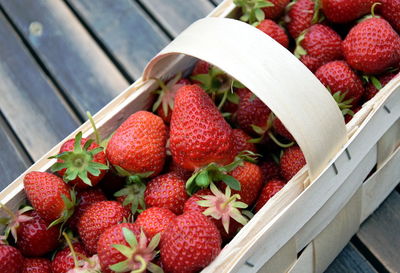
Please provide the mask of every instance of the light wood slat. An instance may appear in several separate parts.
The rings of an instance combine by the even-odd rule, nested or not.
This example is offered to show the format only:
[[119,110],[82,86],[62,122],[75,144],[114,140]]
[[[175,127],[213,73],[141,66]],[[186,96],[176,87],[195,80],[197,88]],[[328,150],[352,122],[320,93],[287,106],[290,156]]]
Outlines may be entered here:
[[4,38],[0,44],[0,77],[1,81],[0,90],[0,109],[14,131],[18,136],[24,146],[32,158],[36,160],[75,128],[79,123],[77,119],[59,94],[59,93],[42,71],[39,66],[32,58],[3,15],[0,12],[0,37]]
[[129,85],[128,83],[115,66],[91,37],[64,2],[49,0],[0,0],[2,7],[37,54],[50,73],[65,92],[72,103],[77,109],[81,116],[85,116],[86,110],[96,112]]
[[399,272],[400,268],[400,255],[399,251],[400,247],[400,234],[399,230],[400,222],[400,195],[397,191],[393,191],[380,207],[364,222],[357,234],[358,238],[389,272]]
[[140,2],[147,8],[160,23],[171,35],[175,36],[177,35],[193,22],[204,17],[211,12],[214,7],[208,0],[171,0],[167,1],[161,0],[137,0]]
[[169,41],[168,37],[151,19],[141,8],[137,3],[130,0],[104,0],[100,1],[96,0],[67,0],[70,5],[79,15],[92,30],[96,36],[129,74],[133,78],[138,78],[141,74],[144,67],[150,59],[164,47]]

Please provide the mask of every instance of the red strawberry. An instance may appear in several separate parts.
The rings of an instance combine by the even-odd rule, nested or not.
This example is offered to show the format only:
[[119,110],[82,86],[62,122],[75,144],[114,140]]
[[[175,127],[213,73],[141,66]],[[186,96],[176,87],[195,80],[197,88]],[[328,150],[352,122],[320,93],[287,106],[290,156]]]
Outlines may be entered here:
[[292,147],[285,149],[282,156],[280,161],[281,167],[281,176],[287,180],[288,182],[306,163],[304,156],[299,146],[292,146]]
[[167,172],[170,172],[175,174],[181,177],[184,181],[188,180],[191,176],[192,175],[192,171],[189,171],[181,167],[174,162],[171,157],[171,159],[169,161],[170,163],[168,167]]
[[244,130],[238,129],[233,129],[233,134],[234,150],[236,155],[246,150],[251,152],[256,153],[257,151],[255,144],[249,142],[252,138],[243,131]]
[[352,100],[347,104],[355,105],[359,101],[362,96],[364,92],[364,88],[361,80],[357,74],[353,71],[345,61],[332,61],[322,66],[317,70],[315,74],[317,78],[321,81],[321,83],[327,87],[333,95],[338,92],[344,95],[344,100]]
[[52,271],[51,263],[50,260],[43,258],[25,258],[23,264],[23,269],[22,273],[56,273]]
[[54,222],[54,224],[66,221],[73,213],[75,202],[74,194],[71,194],[70,188],[62,179],[51,173],[33,171],[24,176],[24,186],[27,197],[30,202],[40,216],[42,218],[48,223]]
[[88,189],[88,190],[80,192],[77,193],[78,204],[75,209],[75,211],[71,218],[70,217],[69,225],[72,229],[76,230],[79,219],[89,206],[94,203],[107,200],[106,196],[104,194],[101,189]]
[[272,179],[276,179],[280,178],[280,169],[278,165],[272,159],[268,159],[258,164],[262,172],[263,181],[264,183]]
[[209,70],[211,67],[211,66],[208,62],[201,60],[199,60],[194,67],[191,74],[193,76],[201,74],[208,74]]
[[255,205],[255,212],[258,212],[267,202],[272,197],[285,186],[285,184],[282,180],[276,179],[272,179],[274,180],[269,180],[263,188],[261,193]]
[[[271,112],[267,105],[266,105],[254,94],[250,90],[246,89],[247,91],[243,93],[239,103],[237,112],[236,113],[236,121],[240,128],[246,132],[253,135],[255,132],[254,125],[255,126],[262,129],[259,130],[266,132],[269,128],[269,119]],[[256,132],[258,134],[261,132]]]
[[166,155],[166,126],[161,118],[147,111],[138,111],[130,116],[115,132],[109,142],[106,150],[106,154],[109,162],[115,166],[119,166],[129,172],[136,174],[150,173],[154,178],[163,168]]
[[23,257],[18,249],[15,248],[11,246],[5,245],[0,244],[0,272],[5,273],[21,273],[23,269]]
[[31,217],[31,220],[25,222],[21,222],[17,230],[17,246],[18,248],[24,256],[35,257],[43,256],[44,254],[48,253],[53,250],[58,246],[58,238],[60,234],[60,229],[56,226],[49,228],[46,222],[40,217],[36,211],[30,211],[25,214],[26,216]]
[[274,5],[262,8],[263,11],[265,15],[265,18],[270,19],[276,19],[281,15],[288,4],[289,4],[290,0],[267,0]]
[[265,19],[277,19],[283,12],[290,0],[235,0],[234,2],[236,6],[241,8],[242,12],[241,20],[250,24],[256,23]]
[[189,170],[194,170],[207,165],[212,162],[223,165],[232,162],[234,157],[233,151],[232,130],[210,98],[198,85],[188,85],[179,89],[176,95],[175,102],[175,108],[172,115],[170,131],[170,147],[173,159],[179,166]]
[[163,233],[160,250],[162,263],[164,270],[171,273],[180,272],[197,272],[212,262],[221,250],[221,239],[219,231],[209,219],[201,213],[197,212],[187,212],[175,218]]
[[[163,271],[159,267],[151,262],[155,257],[157,253],[155,250],[159,241],[160,236],[154,236],[152,240],[149,243],[144,233],[137,224],[129,223],[123,223],[109,228],[101,235],[97,246],[98,254],[102,270],[103,273],[123,272],[146,272],[146,267],[151,273],[155,269]],[[125,264],[121,262],[126,261]]]
[[316,24],[307,29],[306,32],[298,37],[296,42],[297,46],[294,53],[312,72],[315,72],[319,67],[328,62],[335,60],[342,59],[342,54],[341,45],[342,41],[340,37],[334,30],[327,26],[320,24]]
[[347,35],[342,44],[343,48],[343,52],[347,62],[353,68],[364,72],[368,74],[378,74],[383,72],[390,67],[396,67],[400,61],[400,38],[387,21],[381,18],[377,18],[373,17],[365,20],[353,27]]
[[185,181],[179,176],[174,173],[168,173],[159,176],[155,178],[148,183],[144,194],[145,202],[147,207],[160,207],[168,209],[174,213],[178,215],[182,213],[184,204],[189,197],[185,189]]
[[383,4],[379,6],[381,13],[383,16],[392,26],[397,32],[398,33],[400,33],[400,0],[380,0],[379,2]]
[[305,30],[311,26],[314,20],[313,19],[315,15],[315,6],[314,1],[310,0],[298,0],[292,5],[285,19],[287,22],[287,28],[291,36],[295,39]]
[[372,4],[374,3],[374,0],[350,0],[352,1],[346,0],[321,0],[321,8],[329,21],[336,23],[345,23],[350,22],[370,12]]
[[135,224],[141,226],[147,235],[150,240],[152,238],[158,233],[162,234],[168,225],[176,216],[175,214],[168,209],[164,208],[156,207],[152,207],[147,209],[140,213],[135,222]]
[[237,98],[237,102],[234,102],[227,100],[223,106],[223,112],[226,112],[231,114],[231,120],[235,122],[236,120],[236,112],[237,112],[240,100],[243,100],[247,95],[250,92],[249,89],[245,88],[236,88],[234,92],[234,93]]
[[[58,173],[59,175],[63,177],[64,181],[78,188],[83,189],[94,186],[103,178],[106,173],[108,168],[105,154],[102,149],[98,144],[87,138],[82,138],[82,134],[81,132],[76,135],[75,139],[68,140],[61,146],[59,154],[50,158],[57,158],[57,162],[52,166],[51,170]],[[80,145],[75,145],[76,143],[80,143]]]
[[378,92],[381,88],[382,88],[392,79],[398,74],[390,72],[385,74],[377,77],[378,82],[379,82],[377,86],[374,84],[375,80],[374,80],[369,83],[368,84],[365,89],[364,98],[365,100],[369,100],[373,98]]
[[266,20],[261,21],[257,28],[264,32],[264,33],[268,35],[279,43],[286,48],[288,48],[289,42],[289,41],[288,37],[283,28],[273,21],[268,19],[264,19]]
[[86,249],[90,255],[96,253],[97,242],[101,234],[109,227],[117,224],[128,218],[130,216],[130,212],[119,203],[115,201],[102,201],[90,205],[82,215],[78,223],[78,232]]
[[296,141],[295,140],[291,134],[286,128],[283,124],[280,119],[276,118],[275,118],[273,122],[273,127],[276,133],[285,138],[292,141]]
[[[73,256],[71,250],[69,246],[66,246],[65,248],[57,252],[52,262],[52,267],[53,273],[66,273],[70,270],[74,268],[75,268],[75,264]],[[78,260],[82,260],[81,254],[83,257],[87,257],[87,253],[81,243],[73,243],[72,246],[76,255]]]

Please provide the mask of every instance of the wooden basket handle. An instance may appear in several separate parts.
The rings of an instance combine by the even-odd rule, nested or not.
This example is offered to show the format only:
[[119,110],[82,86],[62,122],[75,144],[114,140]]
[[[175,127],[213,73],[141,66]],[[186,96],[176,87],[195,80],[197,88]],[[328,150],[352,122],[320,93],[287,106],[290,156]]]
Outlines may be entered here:
[[144,70],[143,79],[148,80],[152,78],[163,78],[178,54],[183,54],[201,59],[218,67],[242,83],[260,98],[281,120],[300,146],[304,154],[308,165],[310,177],[312,180],[318,176],[337,152],[347,141],[347,135],[343,117],[330,93],[304,65],[285,48],[256,28],[237,20],[222,18],[205,18],[194,23],[184,31],[155,57],[149,63]]

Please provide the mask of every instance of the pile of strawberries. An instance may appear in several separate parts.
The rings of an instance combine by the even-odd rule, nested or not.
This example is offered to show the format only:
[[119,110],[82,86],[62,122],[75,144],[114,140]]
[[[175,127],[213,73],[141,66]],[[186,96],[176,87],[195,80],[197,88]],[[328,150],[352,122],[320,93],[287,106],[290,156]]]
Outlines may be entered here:
[[[0,219],[0,223],[5,225],[4,233],[0,238],[0,272],[8,273],[145,272],[197,272],[212,262],[222,249],[235,235],[306,163],[303,154],[290,133],[269,108],[247,88],[215,66],[199,60],[190,74],[185,77],[179,74],[165,82],[158,80],[159,88],[152,111],[139,111],[133,114],[107,139],[101,139],[90,116],[95,132],[95,140],[82,137],[82,132],[63,144],[59,153],[51,158],[56,161],[49,172],[30,172],[24,178],[24,187],[28,203],[15,212],[0,203],[2,212],[8,216]],[[301,61],[310,68],[334,96],[346,117],[352,115],[363,101],[371,97],[396,74],[400,60],[400,38],[394,29],[399,30],[400,1],[382,1],[375,7],[387,20],[375,17],[359,22],[353,21],[370,12],[372,5],[370,1],[336,1],[334,6],[323,0],[320,6],[310,0],[299,0],[289,4],[287,0],[237,0],[243,11],[241,19],[250,22],[288,48],[292,48]],[[283,28],[270,19],[280,19],[297,42],[290,39]]]

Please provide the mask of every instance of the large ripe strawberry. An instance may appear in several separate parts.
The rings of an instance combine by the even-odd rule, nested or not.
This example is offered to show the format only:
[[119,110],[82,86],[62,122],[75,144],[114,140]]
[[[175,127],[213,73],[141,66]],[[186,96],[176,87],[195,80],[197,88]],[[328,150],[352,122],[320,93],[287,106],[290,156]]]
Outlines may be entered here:
[[40,217],[36,211],[28,211],[25,215],[31,218],[29,221],[21,222],[17,230],[17,241],[16,243],[18,248],[24,256],[33,257],[39,257],[52,251],[57,247],[59,242],[58,240],[60,233],[59,226],[54,226],[49,229],[46,222]]
[[324,14],[329,21],[336,23],[347,23],[359,18],[364,15],[369,13],[372,5],[375,1],[373,0],[321,0],[321,8]]
[[73,214],[75,203],[75,195],[68,185],[60,178],[54,174],[43,172],[31,171],[24,178],[24,188],[28,199],[37,212],[45,221],[54,225],[66,221]]
[[[53,273],[66,273],[70,270],[74,268],[76,266],[74,260],[71,249],[68,245],[66,247],[56,253],[52,262],[52,267]],[[73,249],[75,253],[77,260],[80,261],[84,259],[81,257],[86,257],[88,256],[86,250],[85,252],[84,246],[80,243],[77,242],[72,244]]]
[[270,199],[279,191],[285,186],[285,184],[282,180],[276,179],[271,179],[273,180],[269,180],[263,188],[259,197],[255,205],[255,212],[258,212],[267,202]]
[[342,57],[341,43],[342,43],[341,37],[332,29],[330,27],[320,24],[313,25],[297,38],[296,41],[297,46],[294,52],[297,57],[314,73],[319,67],[328,62],[335,60],[341,59]]
[[288,31],[295,40],[299,35],[313,24],[318,22],[317,15],[318,14],[316,10],[318,8],[312,0],[298,0],[291,6],[289,11],[286,16],[285,20],[287,23],[287,27]]
[[2,245],[0,242],[0,272],[5,273],[21,273],[23,268],[23,257],[18,249],[8,245]]
[[345,58],[348,64],[353,68],[368,74],[378,74],[383,72],[391,67],[396,67],[400,61],[400,37],[394,30],[387,21],[381,18],[372,17],[359,23],[350,30],[342,44]]
[[170,224],[164,232],[162,236],[160,252],[163,267],[166,271],[171,273],[184,272],[190,273],[199,271],[206,266],[211,263],[221,250],[221,237],[219,232],[215,225],[205,216],[201,213],[197,212],[187,212],[175,218]]
[[142,227],[149,239],[153,238],[158,233],[162,234],[163,232],[169,224],[176,216],[173,212],[168,209],[159,207],[152,207],[145,210],[139,214],[135,222],[138,225]]
[[108,143],[106,151],[107,158],[112,165],[117,166],[133,174],[140,174],[147,173],[154,177],[163,170],[166,154],[166,126],[161,118],[147,111],[138,111],[130,116],[115,132]]
[[189,197],[185,189],[185,181],[178,175],[174,173],[168,173],[159,176],[151,180],[147,185],[144,195],[145,203],[147,207],[160,207],[168,209],[174,213],[178,215],[182,213],[184,204]]
[[382,15],[392,26],[397,32],[398,33],[400,33],[400,0],[382,0],[378,1],[383,5],[378,6]]
[[[323,85],[328,88],[331,93],[336,99],[341,110],[346,110],[348,107],[348,105],[355,105],[360,99],[363,95],[364,89],[362,82],[360,78],[350,67],[345,61],[332,61],[320,67],[315,73],[316,77],[320,80]],[[344,95],[345,98],[337,99],[340,95]],[[338,92],[340,92],[339,96],[338,96]]]
[[150,243],[145,234],[137,224],[129,223],[123,223],[109,228],[102,234],[98,242],[97,249],[102,271],[103,273],[124,272],[147,272],[146,269],[151,272],[162,272],[161,268],[152,262],[157,254],[155,250],[158,245],[161,236],[154,236]]
[[261,21],[259,25],[257,25],[257,28],[264,32],[264,33],[268,35],[279,43],[286,48],[288,48],[289,42],[289,41],[288,37],[283,28],[273,21],[269,19],[264,19],[266,20]]
[[50,260],[43,258],[25,258],[23,264],[23,268],[22,273],[56,273],[52,271],[51,263]]
[[233,137],[234,145],[235,155],[237,155],[241,152],[246,151],[250,151],[254,153],[258,152],[257,151],[255,144],[249,142],[252,138],[243,131],[244,130],[238,129],[233,129]]
[[121,223],[125,219],[126,219],[130,216],[130,212],[125,208],[118,202],[114,201],[102,201],[90,205],[82,215],[78,223],[78,232],[86,249],[90,255],[95,254],[97,246],[97,242],[101,234],[109,227]]
[[61,177],[62,175],[64,181],[78,188],[83,189],[96,185],[105,175],[108,169],[106,157],[102,147],[101,147],[90,139],[86,138],[82,138],[82,134],[80,131],[74,139],[67,140],[61,147],[58,155],[51,157],[52,158],[57,158],[57,162],[51,168],[52,172],[57,172]]
[[299,146],[292,146],[292,147],[285,149],[282,156],[280,161],[281,171],[281,176],[288,181],[303,167],[306,163],[303,153],[300,148]]
[[175,102],[175,108],[172,114],[170,132],[170,147],[173,159],[177,164],[188,170],[194,170],[205,166],[212,162],[223,165],[232,162],[234,158],[232,136],[232,130],[210,98],[198,85],[188,85],[179,89],[176,95]]
[[365,89],[364,98],[365,100],[369,100],[373,98],[379,91],[382,88],[392,79],[397,75],[396,73],[391,72],[381,75],[374,79],[371,79],[371,80],[367,85]]

